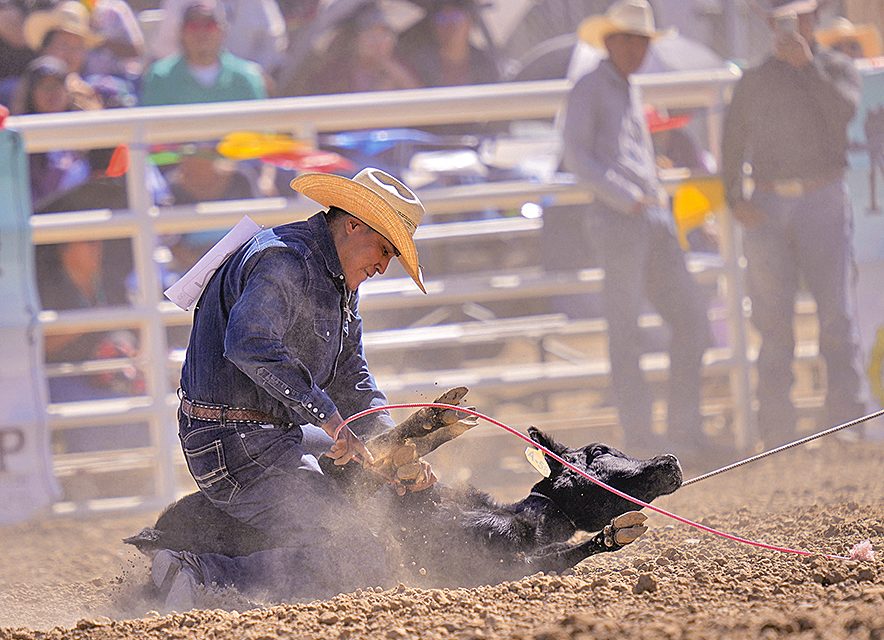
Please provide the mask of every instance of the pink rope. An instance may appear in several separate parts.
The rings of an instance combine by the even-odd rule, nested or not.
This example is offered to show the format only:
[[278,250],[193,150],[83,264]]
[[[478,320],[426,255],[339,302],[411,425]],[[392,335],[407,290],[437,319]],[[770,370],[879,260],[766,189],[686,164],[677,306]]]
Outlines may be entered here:
[[769,550],[806,556],[820,555],[826,558],[838,560],[851,560],[849,557],[832,554],[825,554],[764,543],[727,533],[696,522],[642,501],[618,490],[591,476],[542,445],[537,443],[517,430],[488,416],[468,408],[440,403],[406,403],[404,404],[394,404],[366,409],[345,419],[335,432],[335,440],[339,433],[348,423],[377,412],[393,409],[411,409],[427,407],[433,408],[448,409],[474,416],[487,421],[541,450],[556,461],[600,487],[632,503],[708,533],[733,541]]

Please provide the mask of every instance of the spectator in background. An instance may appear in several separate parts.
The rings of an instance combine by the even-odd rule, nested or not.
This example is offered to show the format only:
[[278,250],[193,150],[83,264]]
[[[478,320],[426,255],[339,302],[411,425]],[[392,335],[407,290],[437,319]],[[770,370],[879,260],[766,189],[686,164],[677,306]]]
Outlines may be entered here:
[[103,38],[102,43],[89,52],[85,67],[85,75],[113,76],[131,82],[134,94],[134,82],[141,76],[145,47],[144,36],[135,14],[125,0],[96,0],[92,10],[90,24],[94,31]]
[[276,94],[282,96],[298,96],[304,94],[306,83],[310,78],[310,61],[313,57],[314,34],[310,30],[319,15],[323,0],[279,0],[278,4],[286,24],[287,38],[287,46],[281,57],[281,61],[274,72],[274,81],[277,88]]
[[285,24],[286,28],[288,44],[292,43],[292,36],[298,32],[302,28],[312,23],[319,14],[319,9],[323,0],[278,0],[277,4],[279,8]]
[[[29,63],[17,87],[11,111],[19,115],[54,113],[76,110],[75,97],[70,89],[68,68],[62,60],[51,56],[42,56]],[[28,157],[31,183],[31,196],[35,209],[39,209],[45,201],[84,182],[89,177],[89,166],[84,153],[72,150],[59,150],[32,154]]]
[[[170,191],[172,205],[196,204],[203,202],[255,198],[258,194],[255,181],[247,171],[243,171],[234,161],[221,157],[215,149],[215,143],[192,143],[183,146],[179,163],[165,175]],[[163,288],[170,286],[219,240],[224,232],[204,231],[172,236],[161,236],[161,242],[170,249],[171,263],[163,266]]]
[[259,65],[223,50],[227,26],[223,11],[216,3],[205,0],[196,2],[191,2],[185,9],[180,26],[180,38],[182,53],[169,56],[152,64],[144,76],[142,84],[142,105],[184,104],[259,99],[268,97]]
[[679,168],[689,169],[692,173],[711,174],[716,172],[717,168],[714,156],[699,145],[694,137],[686,128],[691,119],[690,115],[670,116],[667,110],[649,105],[645,105],[645,114],[654,147],[658,167],[662,169]]
[[[743,241],[753,321],[763,339],[757,363],[758,423],[766,446],[780,445],[796,436],[796,414],[790,398],[795,340],[793,325],[794,304],[800,280],[815,298],[819,320],[819,350],[826,363],[827,394],[826,398],[827,424],[836,424],[866,414],[863,367],[856,322],[853,290],[855,270],[852,248],[852,216],[845,178],[847,159],[847,127],[856,112],[860,97],[860,78],[849,57],[820,47],[813,37],[817,19],[817,1],[778,1],[768,17],[774,40],[773,54],[757,68],[746,71],[736,86],[725,120],[722,144],[722,171],[727,200],[734,216],[745,228]],[[746,163],[750,163],[754,192],[749,196],[744,189]]]
[[256,196],[256,190],[252,182],[246,174],[238,170],[235,162],[221,157],[215,149],[215,143],[199,143],[185,145],[181,152],[181,159],[177,167],[169,172],[167,176],[174,204],[193,204],[205,201],[211,201],[252,198]]
[[[271,74],[280,62],[287,45],[286,25],[276,0],[218,0],[219,8],[229,29],[225,31],[224,47],[234,55],[258,63],[267,75]],[[181,52],[179,36],[185,11],[193,0],[163,0],[161,6],[164,16],[149,44],[149,53],[153,59],[163,58]]]
[[24,33],[27,44],[36,52],[45,56],[53,56],[64,61],[68,69],[67,84],[75,106],[84,110],[100,108],[103,104],[97,92],[82,77],[88,52],[102,42],[102,37],[91,29],[88,10],[79,0],[66,0],[47,10],[34,11],[27,16],[24,25]]
[[322,0],[278,0],[278,5],[285,25],[287,46],[286,51],[288,51],[295,43],[299,41],[301,30],[312,24],[318,16]]
[[308,82],[307,93],[316,94],[331,94],[351,92],[378,91],[417,88],[421,84],[395,56],[396,35],[382,11],[375,5],[369,4],[361,7],[341,25],[327,49],[325,57]]
[[23,74],[28,63],[36,56],[27,44],[24,34],[24,21],[27,10],[26,0],[0,0],[0,104],[10,105],[16,80]]
[[[568,96],[563,137],[564,166],[593,191],[596,197],[587,214],[588,235],[596,240],[598,255],[605,272],[603,302],[608,328],[613,393],[627,450],[654,451],[667,447],[684,456],[698,455],[707,449],[700,411],[702,356],[710,341],[704,296],[687,269],[665,193],[657,177],[654,152],[645,116],[629,80],[644,61],[651,39],[657,35],[651,6],[644,0],[618,0],[605,14],[590,17],[580,25],[580,37],[609,55],[593,71],[579,79]],[[638,320],[645,295],[653,303],[671,329],[667,442],[659,442],[652,430],[652,391],[640,367],[642,343]]]
[[881,34],[873,24],[855,24],[846,18],[837,16],[827,27],[818,29],[815,34],[816,42],[821,45],[843,53],[849,57],[855,59],[876,57],[882,55],[882,47]]
[[274,70],[273,78],[276,88],[275,94],[282,96],[295,96],[304,94],[304,85],[309,75],[302,67],[302,64],[292,64],[292,61],[299,61],[310,56],[313,41],[309,30],[320,13],[321,0],[279,0],[278,4],[284,20],[287,37],[287,46],[280,56],[280,62]]
[[[36,247],[37,282],[42,308],[58,311],[122,306],[128,303],[126,277],[133,269],[131,245],[127,239],[85,240]],[[99,149],[88,152],[89,165],[94,168],[86,182],[55,197],[34,213],[41,214],[98,208],[125,209],[129,203],[123,176],[127,168],[127,155],[125,147],[115,149]],[[138,353],[137,333],[129,330],[119,330],[53,335],[45,336],[45,360],[50,363],[75,363],[112,358],[135,358]],[[70,402],[144,394],[144,376],[134,365],[128,365],[100,373],[48,377],[50,402]],[[112,426],[87,426],[61,432],[53,438],[55,445],[66,452],[146,446],[151,443],[147,424],[125,424]]]
[[434,4],[422,20],[400,37],[398,52],[400,59],[406,61],[418,80],[425,86],[452,86],[491,83],[501,80],[495,60],[489,53],[474,46],[469,39],[479,7],[474,0],[440,0]]
[[[78,241],[52,245],[41,245],[36,248],[37,278],[42,308],[57,311],[127,304],[126,277],[132,270],[131,248],[127,240]],[[88,151],[87,158],[93,170],[85,182],[54,197],[35,210],[36,214],[84,210],[102,207],[118,210],[129,206],[123,177],[127,165],[125,148]],[[135,343],[134,335],[127,332],[106,333],[102,332],[47,336],[45,343],[47,362],[76,362],[104,357],[133,356]],[[138,391],[127,382],[135,380],[135,372],[128,371],[117,374],[50,378],[51,402],[72,401]]]

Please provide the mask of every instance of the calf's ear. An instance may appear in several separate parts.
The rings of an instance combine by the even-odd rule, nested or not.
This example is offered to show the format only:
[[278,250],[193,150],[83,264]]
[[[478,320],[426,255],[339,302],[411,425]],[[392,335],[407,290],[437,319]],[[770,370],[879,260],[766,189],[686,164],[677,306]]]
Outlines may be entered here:
[[[560,456],[564,457],[564,455],[569,449],[544,432],[532,426],[528,428],[528,435],[533,441],[545,447]],[[551,476],[556,476],[562,472],[564,466],[559,462],[546,454],[545,458],[551,472]]]
[[[569,451],[568,447],[558,442],[546,433],[532,426],[528,428],[528,435],[533,441],[543,446],[557,454],[562,456]],[[556,462],[551,460],[550,462]]]

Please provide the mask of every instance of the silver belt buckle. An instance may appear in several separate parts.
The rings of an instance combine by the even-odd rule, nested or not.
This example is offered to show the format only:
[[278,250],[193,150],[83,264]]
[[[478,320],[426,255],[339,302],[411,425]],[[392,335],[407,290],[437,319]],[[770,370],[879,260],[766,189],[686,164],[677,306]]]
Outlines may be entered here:
[[773,190],[778,196],[786,198],[801,198],[804,194],[804,186],[802,181],[797,179],[791,180],[777,180],[773,182]]

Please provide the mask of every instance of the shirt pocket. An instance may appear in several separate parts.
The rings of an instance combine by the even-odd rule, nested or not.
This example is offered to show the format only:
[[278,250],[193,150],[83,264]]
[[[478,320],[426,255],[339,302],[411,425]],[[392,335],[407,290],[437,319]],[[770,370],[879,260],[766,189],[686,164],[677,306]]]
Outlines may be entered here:
[[330,342],[336,333],[336,329],[327,317],[315,317],[313,325],[315,335],[321,340],[326,343]]

